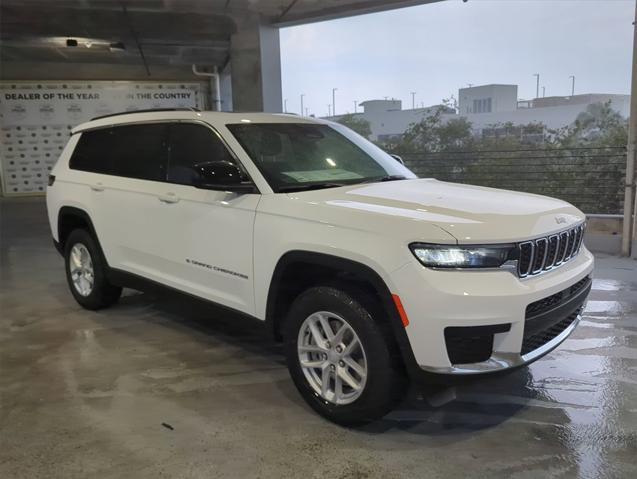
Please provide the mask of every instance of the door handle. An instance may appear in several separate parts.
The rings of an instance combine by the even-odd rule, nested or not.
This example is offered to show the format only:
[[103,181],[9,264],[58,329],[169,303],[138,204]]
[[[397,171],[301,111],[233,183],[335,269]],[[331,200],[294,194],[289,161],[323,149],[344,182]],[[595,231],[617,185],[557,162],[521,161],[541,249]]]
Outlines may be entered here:
[[179,202],[180,198],[178,197],[173,193],[168,193],[165,195],[160,195],[158,198],[160,202],[171,204]]
[[96,183],[90,186],[93,191],[100,192],[104,191],[104,187],[103,183],[99,182]]

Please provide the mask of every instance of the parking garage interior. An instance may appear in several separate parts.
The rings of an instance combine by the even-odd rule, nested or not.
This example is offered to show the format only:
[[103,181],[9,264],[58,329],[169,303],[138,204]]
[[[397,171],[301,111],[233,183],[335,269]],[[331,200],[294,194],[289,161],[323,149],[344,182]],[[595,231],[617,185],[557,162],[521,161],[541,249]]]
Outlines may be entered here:
[[[126,289],[120,302],[111,309],[92,312],[81,309],[70,296],[64,275],[64,261],[52,244],[44,198],[48,174],[74,127],[94,116],[147,108],[189,108],[218,111],[282,112],[280,28],[431,3],[438,1],[164,0],[109,2],[94,0],[26,1],[2,0],[0,7],[0,89],[4,106],[1,129],[2,191],[0,205],[0,477],[300,477],[372,478],[381,477],[633,477],[637,476],[637,261],[618,250],[634,242],[632,212],[608,235],[608,224],[619,218],[592,218],[589,239],[596,261],[591,294],[578,329],[560,348],[528,367],[484,379],[411,388],[405,400],[383,419],[354,429],[337,426],[316,415],[296,393],[280,346],[262,325],[203,303],[184,307],[179,297]],[[634,181],[627,189],[625,206],[634,202]]]

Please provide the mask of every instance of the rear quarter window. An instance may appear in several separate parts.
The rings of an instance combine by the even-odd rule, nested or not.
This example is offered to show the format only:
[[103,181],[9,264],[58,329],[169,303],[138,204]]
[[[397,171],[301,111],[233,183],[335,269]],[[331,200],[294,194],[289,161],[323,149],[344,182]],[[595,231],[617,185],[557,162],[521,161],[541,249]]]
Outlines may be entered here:
[[142,124],[119,126],[82,132],[68,166],[72,169],[103,174],[156,181],[164,181],[167,159],[166,134],[168,124]]

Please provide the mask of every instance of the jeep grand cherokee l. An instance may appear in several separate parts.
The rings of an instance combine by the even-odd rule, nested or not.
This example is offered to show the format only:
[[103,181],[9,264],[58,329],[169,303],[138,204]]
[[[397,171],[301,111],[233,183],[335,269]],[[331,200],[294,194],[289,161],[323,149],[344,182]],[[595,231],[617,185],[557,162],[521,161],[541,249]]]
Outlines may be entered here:
[[358,424],[383,416],[401,398],[408,382],[424,375],[472,375],[506,370],[532,362],[562,343],[576,326],[590,288],[593,257],[582,243],[585,218],[581,211],[563,201],[535,195],[417,178],[412,172],[381,149],[339,124],[284,114],[159,111],[114,115],[77,126],[51,174],[47,194],[48,215],[55,244],[64,257],[69,287],[78,304],[89,309],[105,308],[118,300],[123,286],[159,285],[216,303],[270,324],[275,337],[282,339],[291,376],[301,395],[318,413],[340,424]]

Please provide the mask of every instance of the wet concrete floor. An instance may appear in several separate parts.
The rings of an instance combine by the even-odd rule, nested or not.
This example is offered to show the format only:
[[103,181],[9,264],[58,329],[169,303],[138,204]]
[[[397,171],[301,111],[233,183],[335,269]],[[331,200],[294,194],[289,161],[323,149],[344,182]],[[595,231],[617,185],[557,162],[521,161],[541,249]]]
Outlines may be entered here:
[[117,306],[100,312],[86,312],[73,301],[65,283],[62,260],[52,247],[42,199],[0,200],[1,227],[0,263],[0,478],[148,477],[373,478],[483,477],[488,478],[637,478],[637,261],[598,256],[592,293],[581,326],[560,348],[533,365],[506,376],[485,379],[437,392],[435,407],[414,392],[387,418],[360,429],[346,429],[330,424],[313,413],[299,397],[288,376],[280,349],[259,326],[201,308],[187,308],[177,302],[128,291]]

